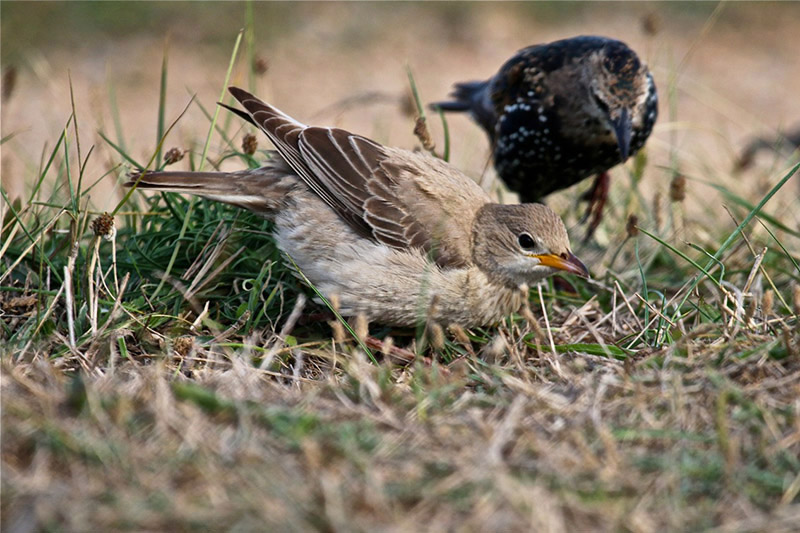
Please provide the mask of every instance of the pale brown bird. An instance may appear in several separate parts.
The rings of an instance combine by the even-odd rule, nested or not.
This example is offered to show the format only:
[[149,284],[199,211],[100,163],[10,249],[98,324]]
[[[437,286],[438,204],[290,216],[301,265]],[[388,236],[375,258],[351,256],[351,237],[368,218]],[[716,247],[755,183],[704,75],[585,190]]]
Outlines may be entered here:
[[133,174],[127,186],[177,192],[187,192],[252,210],[274,220],[276,243],[323,295],[336,296],[344,316],[364,315],[370,321],[393,326],[412,326],[430,319],[444,325],[457,324],[467,327],[492,324],[520,308],[526,299],[528,286],[560,270],[587,276],[587,268],[571,253],[565,225],[553,211],[542,204],[504,205],[490,203],[489,197],[475,182],[441,160],[428,155],[382,146],[368,139],[340,129],[305,126],[241,89],[230,87],[230,92],[248,112],[232,110],[256,125],[270,138],[278,153],[262,168],[233,172],[148,172]]

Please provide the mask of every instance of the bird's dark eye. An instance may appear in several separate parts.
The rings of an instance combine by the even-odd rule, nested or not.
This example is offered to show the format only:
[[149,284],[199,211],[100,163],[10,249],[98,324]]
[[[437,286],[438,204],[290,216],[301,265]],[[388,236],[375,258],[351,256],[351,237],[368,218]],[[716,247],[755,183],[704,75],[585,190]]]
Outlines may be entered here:
[[609,110],[609,108],[608,104],[599,97],[596,93],[592,93],[592,96],[595,102],[598,107],[604,114],[608,114]]
[[536,248],[536,241],[532,238],[530,234],[526,233],[521,233],[518,237],[518,242],[522,249],[527,250],[531,250]]

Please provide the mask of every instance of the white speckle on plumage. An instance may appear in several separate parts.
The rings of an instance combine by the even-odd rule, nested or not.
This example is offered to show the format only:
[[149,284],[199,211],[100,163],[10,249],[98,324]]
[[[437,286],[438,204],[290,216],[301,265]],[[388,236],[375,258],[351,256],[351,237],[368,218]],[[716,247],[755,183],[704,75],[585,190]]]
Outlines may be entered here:
[[[617,125],[612,125],[612,116],[618,117],[625,108],[631,124],[624,124],[629,141],[627,152],[632,156],[643,146],[658,115],[656,87],[648,68],[628,46],[618,40],[592,36],[581,36],[524,48],[503,64],[495,75],[484,81],[456,85],[456,102],[449,102],[452,111],[469,110],[474,118],[489,134],[494,149],[493,158],[498,174],[523,202],[537,201],[553,192],[570,186],[594,174],[603,173],[620,162],[620,152],[617,140]],[[510,138],[515,133],[512,146],[500,144],[503,138]],[[513,170],[503,162],[516,159],[520,161]],[[560,147],[563,157],[554,157]],[[565,160],[572,154],[572,165]]]

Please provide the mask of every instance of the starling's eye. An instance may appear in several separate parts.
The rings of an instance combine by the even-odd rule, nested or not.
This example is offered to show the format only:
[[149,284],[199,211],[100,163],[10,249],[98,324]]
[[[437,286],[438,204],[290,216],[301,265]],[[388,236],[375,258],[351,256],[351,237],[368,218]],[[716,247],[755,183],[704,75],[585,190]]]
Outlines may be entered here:
[[592,96],[595,102],[598,107],[603,113],[607,115],[609,112],[609,108],[608,104],[599,97],[596,93],[592,93]]
[[518,242],[522,249],[528,251],[533,250],[536,246],[536,241],[532,238],[530,234],[523,232],[518,237]]

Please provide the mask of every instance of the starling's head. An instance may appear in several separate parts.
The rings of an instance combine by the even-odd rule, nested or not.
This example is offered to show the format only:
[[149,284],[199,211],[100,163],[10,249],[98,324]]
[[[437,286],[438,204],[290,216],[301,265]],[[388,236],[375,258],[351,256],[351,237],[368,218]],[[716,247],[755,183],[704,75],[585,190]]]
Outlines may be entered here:
[[644,129],[645,122],[655,120],[655,113],[651,113],[655,97],[655,87],[648,69],[639,59],[637,55],[622,42],[610,40],[606,45],[591,54],[586,64],[586,80],[589,91],[588,112],[602,123],[609,135],[616,139],[622,162],[630,155],[632,131]]
[[588,277],[589,273],[584,264],[571,252],[566,228],[558,215],[545,205],[529,203],[514,205],[486,204],[479,211],[473,226],[473,260],[489,278],[512,287],[531,284],[560,271],[568,272]]

